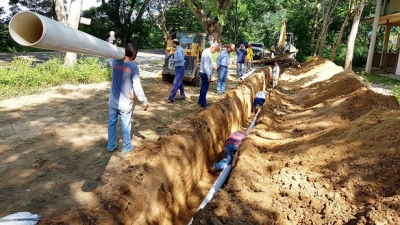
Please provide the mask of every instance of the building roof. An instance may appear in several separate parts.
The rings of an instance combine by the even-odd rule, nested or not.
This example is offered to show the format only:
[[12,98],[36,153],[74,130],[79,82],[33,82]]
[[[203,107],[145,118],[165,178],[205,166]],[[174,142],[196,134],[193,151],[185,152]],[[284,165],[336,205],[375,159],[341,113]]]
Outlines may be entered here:
[[[399,26],[400,24],[400,11],[398,11],[387,15],[383,15],[379,17],[379,25],[384,25]],[[374,17],[372,17],[372,18],[364,20],[361,22],[368,23],[373,23],[374,21]]]

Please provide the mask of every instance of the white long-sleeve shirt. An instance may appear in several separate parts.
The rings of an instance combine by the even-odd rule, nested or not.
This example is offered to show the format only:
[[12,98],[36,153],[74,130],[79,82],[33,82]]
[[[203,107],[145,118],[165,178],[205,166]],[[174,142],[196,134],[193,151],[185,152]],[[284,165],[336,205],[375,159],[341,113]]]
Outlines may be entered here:
[[280,67],[277,65],[275,65],[273,69],[273,78],[277,80],[279,79],[280,73]]
[[210,80],[212,73],[213,66],[212,57],[212,55],[210,49],[211,48],[206,48],[208,49],[203,50],[201,57],[200,66],[200,73],[205,73]]
[[258,91],[255,96],[255,98],[260,98],[265,99],[266,98],[266,94],[265,91]]

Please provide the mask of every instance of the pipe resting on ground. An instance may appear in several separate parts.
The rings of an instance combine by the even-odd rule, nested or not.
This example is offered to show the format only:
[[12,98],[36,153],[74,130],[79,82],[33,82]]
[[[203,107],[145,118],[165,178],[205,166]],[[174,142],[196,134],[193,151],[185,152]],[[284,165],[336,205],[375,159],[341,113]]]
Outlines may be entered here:
[[241,81],[242,81],[254,73],[257,69],[258,68],[254,68],[248,72],[238,79]]

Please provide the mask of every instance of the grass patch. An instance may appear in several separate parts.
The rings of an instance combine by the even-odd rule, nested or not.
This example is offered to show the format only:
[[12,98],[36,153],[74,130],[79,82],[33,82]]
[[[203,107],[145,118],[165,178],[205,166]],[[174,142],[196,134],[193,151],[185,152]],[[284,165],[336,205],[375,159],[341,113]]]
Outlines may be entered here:
[[392,91],[393,91],[394,96],[396,97],[399,102],[400,102],[400,85],[395,85]]
[[158,114],[153,118],[159,121],[168,126],[172,124],[174,121],[174,119],[172,115],[170,114],[172,113],[162,113]]
[[359,76],[365,81],[365,82],[375,84],[383,84],[393,86],[392,91],[394,95],[400,103],[400,80],[394,79],[380,75],[376,73],[367,73],[363,71],[355,74]]
[[357,73],[365,82],[370,83],[379,84],[394,85],[400,85],[400,80],[398,80],[382,76],[376,73],[367,73],[363,71],[364,72]]
[[39,93],[44,91],[50,87],[66,84],[81,84],[98,83],[111,80],[111,72],[108,65],[103,65],[99,62],[99,58],[93,57],[82,57],[78,59],[76,65],[68,67],[63,65],[63,60],[55,57],[43,63],[35,63],[27,59],[19,58],[14,58],[10,63],[1,65],[0,70],[0,97],[1,99],[24,95]]

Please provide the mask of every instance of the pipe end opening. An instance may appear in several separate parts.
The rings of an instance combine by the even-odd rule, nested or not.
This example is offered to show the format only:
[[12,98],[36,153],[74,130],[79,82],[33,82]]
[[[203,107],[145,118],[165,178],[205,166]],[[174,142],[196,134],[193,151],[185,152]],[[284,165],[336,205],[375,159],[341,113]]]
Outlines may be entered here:
[[27,12],[21,12],[15,15],[11,20],[9,24],[9,31],[11,36],[17,43],[25,46],[29,46],[33,45],[38,42],[41,38],[43,33],[44,28],[41,20],[38,15],[34,13],[26,11]]

